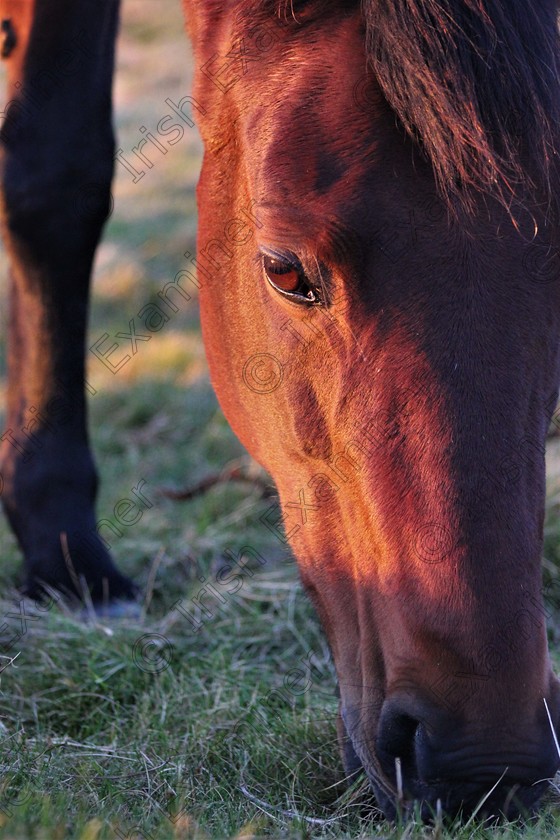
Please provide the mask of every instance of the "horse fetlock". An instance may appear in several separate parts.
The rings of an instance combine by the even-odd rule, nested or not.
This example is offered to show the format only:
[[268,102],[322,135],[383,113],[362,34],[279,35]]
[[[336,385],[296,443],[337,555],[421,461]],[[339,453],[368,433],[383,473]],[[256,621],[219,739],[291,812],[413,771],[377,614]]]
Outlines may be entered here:
[[8,427],[0,436],[0,461],[5,482],[4,501],[12,499],[25,504],[25,499],[29,499],[31,504],[41,505],[48,496],[61,496],[66,500],[71,496],[83,497],[91,503],[95,499],[98,483],[98,476],[90,450],[85,442],[71,442],[69,429],[65,440],[62,434],[54,434],[50,429],[38,427],[25,436]]
[[57,590],[73,601],[88,598],[95,604],[108,605],[116,601],[133,601],[136,596],[136,586],[116,569],[108,552],[90,523],[83,526],[77,526],[69,533],[65,531],[50,534],[46,540],[27,542],[25,562],[26,577],[25,594],[34,599],[41,600],[49,590]]

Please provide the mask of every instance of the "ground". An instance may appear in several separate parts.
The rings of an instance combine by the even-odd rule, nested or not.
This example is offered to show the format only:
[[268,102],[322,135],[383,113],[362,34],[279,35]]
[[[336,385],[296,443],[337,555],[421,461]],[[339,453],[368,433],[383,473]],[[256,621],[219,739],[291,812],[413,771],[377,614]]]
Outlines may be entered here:
[[[15,586],[20,577],[20,556],[5,521],[1,520],[0,675],[0,838],[105,838],[346,837],[449,836],[439,828],[433,833],[413,823],[397,829],[377,820],[376,812],[362,808],[363,781],[347,789],[335,744],[336,682],[323,635],[299,584],[295,565],[283,541],[261,521],[275,499],[261,499],[258,486],[224,484],[189,502],[176,502],[161,495],[161,487],[190,485],[237,459],[255,469],[226,423],[210,387],[194,296],[114,373],[91,351],[88,355],[92,436],[102,480],[97,516],[111,523],[105,530],[119,566],[137,580],[143,593],[143,617],[118,623],[79,620],[56,602],[41,611],[20,599]],[[195,187],[202,152],[197,131],[185,124],[183,136],[163,154],[152,147],[152,166],[138,182],[124,165],[117,165],[113,212],[97,259],[89,345],[124,330],[186,264],[185,251],[194,252],[196,224]],[[177,0],[124,0],[124,18],[119,50],[116,95],[119,145],[127,162],[146,129],[152,132],[162,117],[190,91],[192,64]],[[545,574],[556,580],[560,558],[560,440],[551,440]],[[242,571],[217,597],[206,597],[208,613],[201,613],[194,598],[233,557],[241,561]],[[560,836],[560,809],[552,795],[538,822],[526,830],[525,838]],[[137,488],[145,498],[132,525],[117,523],[114,509]],[[514,837],[520,833],[518,826],[487,830],[471,825],[448,834],[457,838]],[[555,616],[549,628],[553,645],[557,638]],[[5,257],[1,257],[0,276],[5,284]],[[112,358],[123,362],[126,344]]]

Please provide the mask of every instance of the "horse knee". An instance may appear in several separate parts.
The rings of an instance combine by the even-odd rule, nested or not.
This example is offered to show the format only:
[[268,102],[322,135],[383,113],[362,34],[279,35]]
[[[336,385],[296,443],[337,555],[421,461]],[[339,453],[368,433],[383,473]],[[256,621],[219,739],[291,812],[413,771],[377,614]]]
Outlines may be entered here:
[[30,166],[25,160],[20,160],[17,154],[5,156],[1,170],[1,190],[2,218],[5,235],[10,238],[19,240],[38,252],[37,257],[46,249],[47,253],[55,254],[57,247],[67,249],[67,253],[96,245],[102,228],[112,209],[111,183],[112,179],[112,158],[107,165],[76,167],[69,161],[51,168]]
[[62,244],[71,248],[74,242],[93,237],[97,240],[100,231],[111,210],[111,185],[113,172],[114,138],[109,111],[98,108],[99,117],[94,130],[88,132],[72,118],[65,122],[56,114],[46,114],[44,126],[22,109],[9,114],[0,132],[0,182],[2,219],[5,232],[9,236],[18,237],[26,241],[47,241],[51,249]]

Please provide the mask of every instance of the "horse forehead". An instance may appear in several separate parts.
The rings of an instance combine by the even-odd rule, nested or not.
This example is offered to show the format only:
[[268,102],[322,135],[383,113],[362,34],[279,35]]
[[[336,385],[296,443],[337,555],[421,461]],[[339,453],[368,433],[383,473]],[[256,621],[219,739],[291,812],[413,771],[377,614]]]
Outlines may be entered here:
[[390,165],[395,157],[395,121],[373,82],[366,109],[354,97],[356,86],[361,83],[360,77],[349,73],[347,78],[336,78],[323,68],[314,82],[305,83],[307,70],[302,71],[299,78],[283,84],[276,76],[261,88],[256,85],[243,98],[243,90],[238,91],[244,108],[238,124],[245,156],[249,163],[254,195],[260,200],[291,201],[297,194],[299,203],[319,200],[322,214],[336,214],[338,204],[345,204],[350,193],[362,193],[368,176],[392,172]]
[[[236,44],[240,54],[237,60],[237,82],[230,87],[240,115],[250,117],[254,126],[260,123],[259,117],[267,121],[279,117],[286,125],[291,119],[292,129],[304,133],[307,120],[313,119],[314,127],[319,123],[336,127],[343,123],[347,125],[356,119],[355,107],[362,91],[353,92],[353,86],[359,83],[376,88],[378,99],[382,98],[372,73],[368,73],[364,30],[358,8],[354,13],[334,16],[328,20],[316,19],[306,25],[288,27],[273,18],[262,24],[235,23],[225,36]],[[376,93],[366,90],[367,102],[361,102],[362,112],[377,106]]]
[[[308,3],[314,15],[300,23],[278,15],[277,3],[262,2],[240,7],[236,3],[223,11],[219,26],[208,27],[204,37],[203,60],[198,73],[197,88],[208,112],[203,121],[212,148],[221,148],[237,134],[236,147],[247,163],[255,194],[259,201],[269,194],[271,184],[282,193],[276,200],[286,200],[295,188],[299,196],[324,196],[333,185],[362,180],[361,174],[376,163],[375,149],[380,145],[380,136],[388,134],[394,147],[394,119],[371,72],[367,68],[365,33],[358,3]],[[294,8],[298,21],[303,9]],[[383,155],[386,160],[386,146],[383,142]]]

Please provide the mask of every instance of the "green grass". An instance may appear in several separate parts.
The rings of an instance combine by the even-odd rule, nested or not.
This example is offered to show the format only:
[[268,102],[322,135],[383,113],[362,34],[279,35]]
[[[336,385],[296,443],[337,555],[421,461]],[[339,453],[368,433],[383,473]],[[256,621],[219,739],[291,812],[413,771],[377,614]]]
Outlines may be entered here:
[[[516,838],[559,838],[560,806],[553,792],[537,820],[525,826],[424,828],[415,819],[395,828],[378,818],[361,779],[350,789],[345,783],[336,744],[335,719],[337,706],[334,672],[318,622],[299,585],[297,571],[288,550],[260,520],[274,500],[263,501],[251,485],[221,485],[188,502],[172,501],[160,493],[161,487],[190,485],[233,460],[247,457],[225,421],[210,387],[199,328],[195,297],[114,376],[90,353],[88,377],[97,392],[91,399],[91,429],[102,481],[97,517],[111,519],[115,507],[142,479],[148,501],[138,522],[111,538],[116,561],[141,587],[145,607],[142,619],[86,623],[57,604],[42,613],[28,603],[25,633],[9,647],[10,639],[21,630],[19,597],[15,588],[21,574],[19,553],[4,520],[0,522],[3,562],[0,572],[0,648],[2,652],[0,682],[0,838],[213,838],[267,836],[294,838]],[[91,343],[105,333],[114,336],[184,265],[183,251],[193,251],[196,226],[194,191],[200,158],[200,143],[193,129],[135,185],[124,170],[118,172],[115,209],[98,255],[90,331]],[[165,98],[185,96],[191,85],[191,69],[178,3],[162,0],[165,16],[147,0],[127,0],[116,87],[120,144],[128,152],[138,140],[140,125],[153,126],[166,111]],[[210,612],[198,630],[188,618],[204,578],[213,583],[231,557],[247,546],[254,550],[235,584],[204,600]],[[556,580],[560,563],[560,504],[552,482],[546,531],[545,568],[548,582]],[[558,642],[555,617],[550,626],[551,642]],[[298,666],[306,676],[294,679]]]

